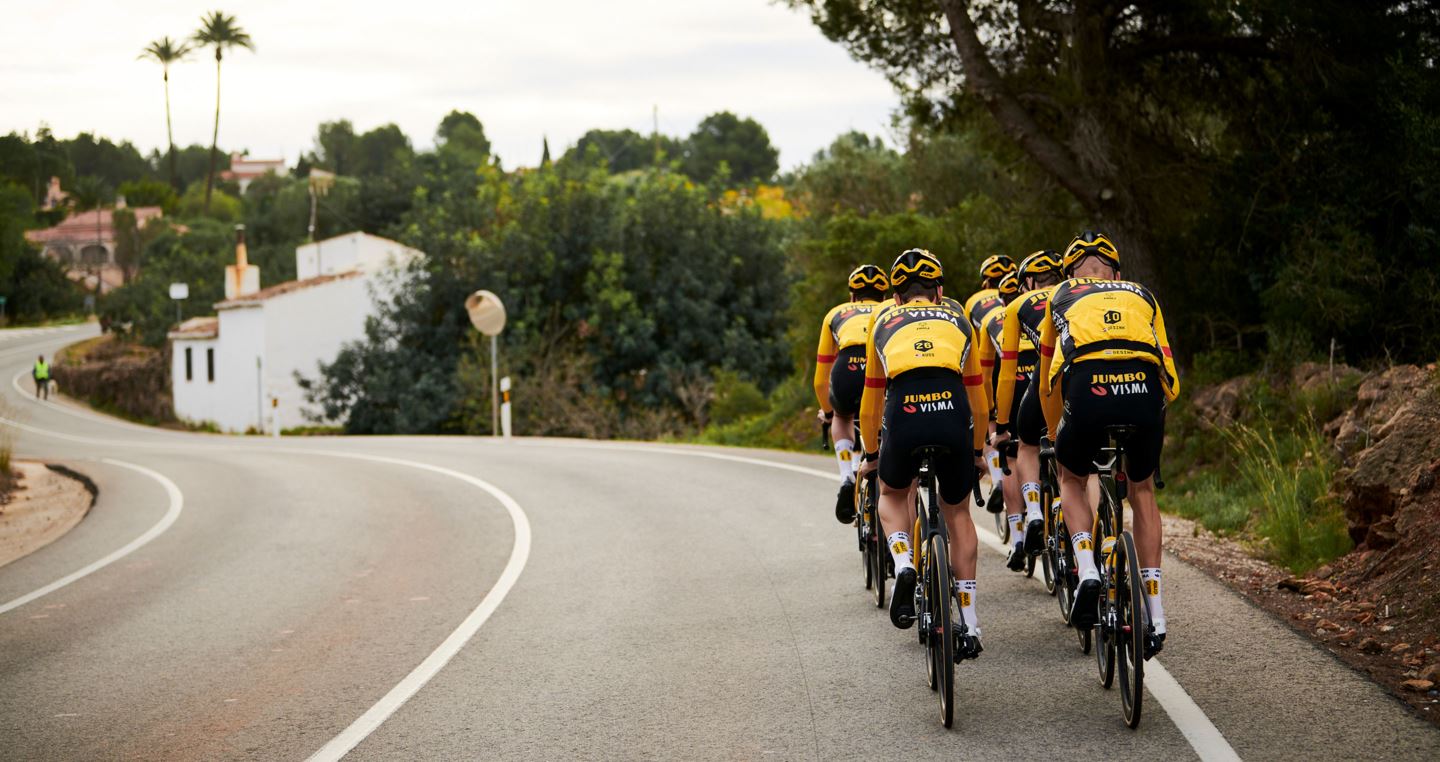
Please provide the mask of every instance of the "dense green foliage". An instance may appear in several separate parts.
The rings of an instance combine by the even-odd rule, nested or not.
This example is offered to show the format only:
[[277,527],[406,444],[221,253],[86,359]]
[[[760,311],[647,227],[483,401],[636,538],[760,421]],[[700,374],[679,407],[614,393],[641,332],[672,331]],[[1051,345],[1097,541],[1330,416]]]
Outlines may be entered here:
[[[1391,0],[1364,3],[1189,0],[1161,3],[1122,3],[866,0],[788,0],[807,11],[825,34],[888,76],[905,96],[909,114],[946,132],[979,135],[998,154],[1015,154],[1067,191],[1087,220],[1110,228],[1132,273],[1158,288],[1171,316],[1183,354],[1224,346],[1251,353],[1275,349],[1300,358],[1326,351],[1333,339],[1351,361],[1433,358],[1440,350],[1440,197],[1435,186],[1440,168],[1440,12],[1434,4]],[[1375,310],[1381,303],[1404,304],[1404,310]]]

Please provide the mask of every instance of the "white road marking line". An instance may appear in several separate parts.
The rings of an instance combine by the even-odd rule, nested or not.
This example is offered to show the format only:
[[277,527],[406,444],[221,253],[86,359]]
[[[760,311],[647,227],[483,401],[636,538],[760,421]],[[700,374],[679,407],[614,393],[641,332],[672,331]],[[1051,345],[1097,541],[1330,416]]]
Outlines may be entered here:
[[[1183,688],[1155,658],[1146,663],[1146,686],[1200,758],[1206,762],[1228,762],[1241,759],[1214,724]],[[527,441],[526,446],[571,446],[599,449],[655,452],[743,463],[811,475],[833,482],[837,478],[834,472],[757,458],[678,448],[641,445],[626,446],[603,443],[550,443]],[[1009,551],[993,531],[977,525],[977,533],[984,544],[1002,554]]]
[[339,760],[367,737],[437,674],[469,641],[493,613],[514,586],[527,562],[531,544],[531,530],[528,518],[517,502],[507,493],[488,482],[461,472],[416,461],[353,453],[327,453],[320,451],[308,451],[318,454],[406,466],[449,476],[475,486],[489,494],[505,507],[514,525],[514,539],[510,557],[499,578],[479,604],[443,642],[398,684],[348,727],[309,758],[312,762]]
[[183,494],[172,480],[157,472],[143,466],[103,457],[101,462],[133,470],[149,477],[160,483],[165,489],[169,499],[169,506],[164,516],[141,535],[123,547],[80,569],[30,593],[0,605],[0,615],[62,588],[123,558],[151,541],[163,533],[177,520],[183,509]]

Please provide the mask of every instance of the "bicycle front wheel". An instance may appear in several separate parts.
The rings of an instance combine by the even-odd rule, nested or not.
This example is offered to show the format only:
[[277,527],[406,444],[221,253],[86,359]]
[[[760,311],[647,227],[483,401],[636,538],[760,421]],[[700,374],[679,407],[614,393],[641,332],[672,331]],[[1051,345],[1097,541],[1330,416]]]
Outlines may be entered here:
[[1126,724],[1133,729],[1140,724],[1143,698],[1144,645],[1147,625],[1137,554],[1133,537],[1129,531],[1124,531],[1114,550],[1124,558],[1117,558],[1115,565],[1117,621],[1116,634],[1116,659],[1120,680],[1122,706]]

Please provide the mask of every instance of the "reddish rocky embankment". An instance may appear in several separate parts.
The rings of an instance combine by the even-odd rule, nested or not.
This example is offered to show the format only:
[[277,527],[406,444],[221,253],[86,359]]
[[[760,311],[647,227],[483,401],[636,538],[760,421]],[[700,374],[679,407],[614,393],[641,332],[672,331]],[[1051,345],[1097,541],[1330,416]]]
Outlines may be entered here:
[[[1434,366],[1398,366],[1362,377],[1354,405],[1324,426],[1324,433],[1333,440],[1341,465],[1332,488],[1344,507],[1349,534],[1356,545],[1355,550],[1299,579],[1269,564],[1224,553],[1184,551],[1187,541],[1175,549],[1185,558],[1211,571],[1263,607],[1283,617],[1335,655],[1381,683],[1432,721],[1440,723],[1440,573],[1440,434],[1440,379]],[[1237,379],[1197,393],[1196,403],[1209,420],[1220,423],[1232,420],[1246,384]],[[1326,382],[1354,370],[1301,366],[1293,380],[1296,387]]]

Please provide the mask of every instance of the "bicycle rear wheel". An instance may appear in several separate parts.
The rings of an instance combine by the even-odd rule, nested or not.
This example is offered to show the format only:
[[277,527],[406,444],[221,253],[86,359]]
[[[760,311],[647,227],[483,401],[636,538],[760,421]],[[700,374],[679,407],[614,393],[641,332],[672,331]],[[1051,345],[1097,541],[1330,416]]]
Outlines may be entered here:
[[877,608],[884,608],[886,604],[886,579],[892,575],[891,569],[893,563],[879,518],[878,501],[878,483],[874,483],[868,492],[869,502],[868,514],[869,538],[867,551],[871,557],[870,563],[873,571],[875,582],[873,589],[874,600]]
[[857,504],[860,509],[857,514],[859,519],[856,523],[857,541],[858,549],[861,554],[865,588],[872,589],[877,580],[872,554],[869,547],[870,535],[869,480],[864,478],[857,481],[856,489],[857,495]]
[[954,625],[953,585],[944,538],[937,534],[928,541],[930,546],[927,578],[929,582],[927,592],[933,622],[927,639],[939,695],[942,725],[948,729],[953,725],[954,705]]
[[1070,622],[1070,611],[1078,582],[1075,570],[1075,561],[1068,533],[1063,520],[1056,523],[1055,543],[1057,599],[1062,620],[1067,626]]
[[1140,724],[1143,699],[1144,645],[1147,625],[1137,556],[1133,536],[1129,531],[1124,531],[1116,544],[1115,552],[1124,557],[1116,559],[1115,569],[1117,618],[1116,659],[1120,680],[1122,707],[1126,724],[1133,729]]
[[1041,498],[1041,504],[1044,517],[1044,524],[1043,545],[1041,555],[1041,563],[1045,588],[1048,593],[1054,595],[1057,590],[1057,577],[1055,560],[1056,554],[1055,532],[1058,515],[1052,505],[1053,495],[1047,481],[1042,481]]

